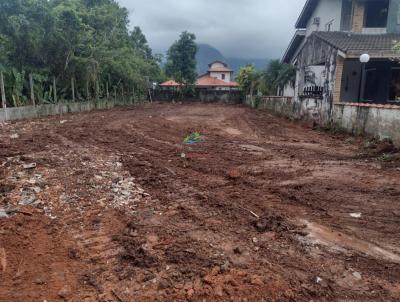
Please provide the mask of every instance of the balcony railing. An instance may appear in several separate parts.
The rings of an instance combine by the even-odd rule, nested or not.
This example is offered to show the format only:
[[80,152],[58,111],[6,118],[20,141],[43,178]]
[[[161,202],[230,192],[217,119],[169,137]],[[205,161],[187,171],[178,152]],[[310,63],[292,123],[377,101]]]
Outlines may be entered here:
[[303,93],[302,97],[307,98],[315,98],[322,99],[324,90],[322,86],[308,86],[303,89]]

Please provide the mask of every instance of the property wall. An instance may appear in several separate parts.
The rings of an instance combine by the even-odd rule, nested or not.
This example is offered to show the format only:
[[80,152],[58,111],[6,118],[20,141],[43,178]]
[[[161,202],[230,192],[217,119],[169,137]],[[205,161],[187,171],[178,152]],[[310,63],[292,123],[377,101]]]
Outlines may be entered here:
[[400,146],[400,106],[386,106],[380,105],[364,106],[360,106],[360,104],[336,104],[333,113],[333,122],[339,127],[353,134],[366,134],[383,139],[385,138],[389,138],[398,146]]
[[328,117],[323,115],[325,111],[322,99],[305,99],[300,103],[295,101],[294,98],[282,97],[263,97],[261,98],[246,98],[246,104],[254,108],[270,111],[278,115],[293,119],[300,119],[312,122],[319,125],[333,125],[350,133],[358,135],[368,135],[382,139],[387,138],[391,139],[395,145],[400,146],[400,106],[376,105],[349,103],[334,104],[332,115]]
[[[184,95],[183,100],[186,101],[216,102],[221,102],[225,103],[238,104],[243,102],[243,94],[241,91],[237,90],[223,91],[225,90],[209,90],[206,89],[202,90],[197,90],[193,93],[188,94]],[[156,101],[164,102],[181,101],[182,99],[182,95],[175,91],[160,90],[155,92],[154,99]]]
[[[307,24],[306,36],[308,36],[314,31],[326,31],[326,25],[332,21],[331,31],[339,31],[341,24],[342,4],[342,0],[321,0],[317,6]],[[315,17],[319,17],[321,21],[319,27],[312,24]]]
[[293,119],[302,119],[314,122],[317,124],[322,124],[325,122],[321,120],[321,116],[323,116],[323,101],[320,99],[312,99],[314,98],[305,99],[300,102],[295,101],[295,99],[291,97],[268,96],[266,97],[252,97],[254,98],[246,97],[246,105],[250,106],[257,109],[267,110],[277,114],[283,116]]
[[96,102],[82,102],[70,103],[50,104],[34,106],[15,107],[3,109],[0,109],[0,122],[16,120],[37,118],[54,115],[82,112],[90,111],[98,109],[110,109],[116,106],[121,105],[130,105],[134,103],[130,102],[107,101],[100,101]]

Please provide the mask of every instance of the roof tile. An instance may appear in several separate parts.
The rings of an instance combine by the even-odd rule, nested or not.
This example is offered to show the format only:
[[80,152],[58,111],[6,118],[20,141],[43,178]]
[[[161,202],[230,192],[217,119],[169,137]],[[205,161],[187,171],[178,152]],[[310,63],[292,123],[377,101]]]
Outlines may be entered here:
[[394,44],[398,41],[400,41],[400,34],[362,34],[342,32],[324,32],[314,32],[313,35],[321,39],[327,43],[340,50],[346,53],[360,53],[366,52],[371,53],[392,53],[396,56],[396,52],[393,49]]
[[234,82],[226,82],[210,76],[207,75],[199,78],[198,79],[196,83],[196,86],[204,87],[205,86],[224,87],[238,87],[239,85],[238,83]]

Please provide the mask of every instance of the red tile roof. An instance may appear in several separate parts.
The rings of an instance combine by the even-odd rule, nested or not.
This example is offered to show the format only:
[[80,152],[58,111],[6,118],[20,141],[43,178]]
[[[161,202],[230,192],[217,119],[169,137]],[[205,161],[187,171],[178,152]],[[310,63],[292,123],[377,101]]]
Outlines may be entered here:
[[169,80],[165,82],[160,84],[161,87],[177,87],[182,85],[173,80]]
[[222,80],[206,75],[197,79],[196,86],[199,87],[211,87],[209,86],[216,87],[239,87],[239,84],[235,82],[226,82]]

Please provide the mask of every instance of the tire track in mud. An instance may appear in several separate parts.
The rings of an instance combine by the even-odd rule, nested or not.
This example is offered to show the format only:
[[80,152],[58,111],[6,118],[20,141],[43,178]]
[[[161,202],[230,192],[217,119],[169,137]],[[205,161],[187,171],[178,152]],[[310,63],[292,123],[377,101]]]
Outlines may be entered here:
[[[87,270],[81,274],[81,282],[92,294],[87,297],[85,301],[102,301],[107,297],[112,297],[112,290],[117,288],[116,278],[113,268],[119,265],[120,254],[124,249],[116,242],[112,239],[118,231],[112,231],[107,228],[107,221],[102,221],[106,209],[101,209],[97,206],[86,208],[84,212],[73,212],[62,218],[64,225],[68,228],[68,232],[74,241],[74,248],[69,251],[70,258],[86,262]],[[87,218],[92,216],[92,220]]]

